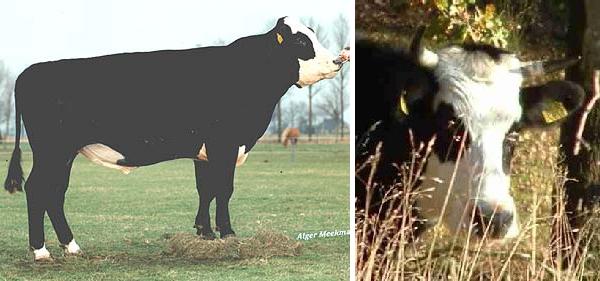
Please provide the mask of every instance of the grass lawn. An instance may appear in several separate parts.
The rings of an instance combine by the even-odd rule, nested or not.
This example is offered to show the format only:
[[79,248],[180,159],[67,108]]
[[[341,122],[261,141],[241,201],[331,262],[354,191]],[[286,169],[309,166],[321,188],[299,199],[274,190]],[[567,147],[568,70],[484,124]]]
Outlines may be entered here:
[[[49,219],[45,220],[46,244],[56,260],[53,264],[33,264],[32,254],[28,251],[26,202],[24,192],[12,196],[0,191],[0,280],[349,280],[349,236],[320,238],[304,241],[301,256],[246,260],[231,260],[198,262],[165,255],[166,241],[163,235],[181,232],[194,232],[193,226],[198,204],[192,160],[177,160],[137,169],[128,175],[93,164],[83,157],[78,157],[73,168],[65,209],[75,236],[86,256],[77,258],[64,258]],[[230,206],[233,228],[240,237],[251,236],[261,229],[278,231],[294,238],[300,233],[327,230],[349,230],[349,144],[319,145],[299,144],[295,162],[291,162],[290,152],[279,145],[259,143],[250,155],[245,165],[236,170],[235,189]],[[11,150],[0,150],[0,176],[4,179]],[[31,166],[31,154],[26,143],[20,145],[24,149],[23,167],[27,175]],[[211,211],[214,225],[214,202]]]

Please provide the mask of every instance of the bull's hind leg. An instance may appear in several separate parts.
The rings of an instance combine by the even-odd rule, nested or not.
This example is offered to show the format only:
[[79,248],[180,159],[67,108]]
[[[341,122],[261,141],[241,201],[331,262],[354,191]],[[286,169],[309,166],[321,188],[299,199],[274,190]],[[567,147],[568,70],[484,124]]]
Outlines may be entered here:
[[65,154],[60,155],[56,153],[46,154],[34,151],[33,162],[33,167],[26,183],[25,188],[27,199],[29,222],[29,239],[30,245],[34,250],[35,260],[38,261],[52,258],[44,245],[45,240],[43,227],[44,223],[44,213],[47,212],[52,222],[60,242],[67,245],[66,252],[70,254],[79,253],[79,248],[73,239],[72,233],[66,221],[63,208],[64,198],[74,155],[64,156]]
[[206,180],[208,176],[208,163],[205,161],[194,161],[196,181],[196,185],[199,197],[199,206],[197,215],[195,221],[195,227],[197,230],[197,235],[205,239],[214,239],[216,236],[212,229],[210,222],[210,204],[215,197],[214,191],[207,184]]
[[44,217],[46,209],[46,200],[42,187],[44,183],[43,178],[43,169],[40,161],[36,161],[34,157],[33,167],[25,184],[25,189],[27,202],[29,231],[29,244],[34,253],[36,261],[48,260],[51,259],[49,251],[45,248],[44,223]]
[[76,156],[75,152],[68,157],[57,164],[61,166],[56,170],[56,177],[57,183],[53,186],[48,186],[53,197],[49,198],[49,203],[47,211],[56,233],[58,239],[66,255],[77,255],[81,254],[81,250],[79,246],[75,241],[71,230],[66,219],[64,208],[65,194],[68,188],[71,170],[74,159]]

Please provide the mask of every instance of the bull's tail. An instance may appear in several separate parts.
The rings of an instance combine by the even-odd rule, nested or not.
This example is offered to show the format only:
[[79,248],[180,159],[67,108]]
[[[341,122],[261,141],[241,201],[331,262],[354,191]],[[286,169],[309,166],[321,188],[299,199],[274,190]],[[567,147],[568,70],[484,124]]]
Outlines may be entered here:
[[9,193],[13,193],[17,191],[22,191],[23,171],[21,165],[20,135],[21,133],[21,114],[17,105],[17,102],[15,98],[15,124],[16,128],[15,141],[15,146],[11,158],[9,165],[7,176],[5,180],[4,187]]

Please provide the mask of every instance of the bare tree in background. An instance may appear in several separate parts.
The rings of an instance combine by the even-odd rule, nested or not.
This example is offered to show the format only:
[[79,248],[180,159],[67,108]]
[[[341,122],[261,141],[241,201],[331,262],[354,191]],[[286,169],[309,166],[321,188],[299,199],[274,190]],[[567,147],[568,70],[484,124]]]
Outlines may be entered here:
[[281,100],[279,100],[276,107],[277,123],[277,129],[278,141],[280,144],[282,140],[281,139],[282,130],[281,126],[282,120]]
[[[10,117],[12,113],[12,102],[14,87],[14,80],[9,71],[8,67],[0,60],[0,120],[5,122],[6,126],[6,131],[5,138],[8,134],[9,129],[10,127]],[[2,134],[0,132],[0,140],[3,140]]]
[[[14,94],[14,79],[9,75],[8,75],[4,85],[5,85],[4,90],[1,96],[2,100],[1,106],[2,104],[2,117],[5,122],[5,133],[4,138],[8,137],[10,129],[10,123],[13,106],[12,102]],[[0,139],[2,139],[2,136],[0,132]]]
[[287,127],[297,127],[299,126],[299,122],[301,117],[306,114],[306,104],[303,102],[295,101],[291,101],[287,103],[287,106],[285,110],[285,117],[287,125]]
[[[348,105],[348,97],[346,96],[349,70],[350,64],[346,64],[338,73],[332,83],[333,84],[334,92],[337,93],[339,105],[339,119],[340,140],[342,140],[344,136],[344,119],[343,115]],[[340,14],[334,23],[335,28],[334,37],[333,35],[334,42],[339,51],[349,45],[349,27],[347,19],[341,14]]]
[[[587,239],[578,235],[593,235],[594,234],[579,231],[590,220],[597,210],[599,204],[598,195],[600,191],[600,169],[598,169],[600,160],[600,136],[598,128],[600,124],[600,107],[597,102],[595,107],[589,112],[582,136],[587,148],[582,149],[577,155],[573,148],[577,138],[574,133],[580,125],[579,118],[572,118],[566,121],[561,127],[560,148],[564,159],[562,163],[568,170],[567,176],[569,180],[564,182],[564,193],[566,197],[566,202],[564,209],[568,215],[570,227],[565,235],[559,232],[563,229],[558,225],[553,226],[553,244],[561,245],[561,251],[558,256],[563,257],[562,264],[571,263],[573,258],[579,259],[585,252],[587,245],[577,243]],[[567,57],[582,57],[581,65],[574,66],[566,70],[566,79],[577,82],[586,89],[587,99],[591,97],[594,89],[592,75],[595,70],[600,69],[600,47],[597,43],[600,39],[600,18],[595,17],[600,10],[600,2],[592,0],[584,1],[569,1],[569,27]],[[559,211],[555,201],[555,214]],[[573,247],[567,247],[563,245],[576,245]],[[583,108],[577,115],[583,114]],[[556,194],[556,190],[552,191]]]
[[[308,140],[312,142],[312,135],[314,130],[313,127],[313,98],[321,91],[321,87],[314,84],[309,86],[308,87]],[[303,20],[305,25],[313,29],[319,42],[326,48],[328,44],[328,37],[325,29],[321,25],[317,23],[313,17]]]
[[320,103],[316,105],[318,112],[332,120],[335,120],[339,127],[343,126],[341,122],[343,119],[342,108],[348,108],[348,97],[341,97],[338,92],[332,91],[322,96]]

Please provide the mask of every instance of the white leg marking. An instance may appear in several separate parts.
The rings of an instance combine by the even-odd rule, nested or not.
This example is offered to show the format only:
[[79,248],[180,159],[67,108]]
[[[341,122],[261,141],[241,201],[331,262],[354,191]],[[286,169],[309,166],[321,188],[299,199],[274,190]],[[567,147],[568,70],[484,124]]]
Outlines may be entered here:
[[42,248],[33,250],[34,254],[34,257],[35,261],[50,260],[51,260],[51,256],[49,251],[46,249],[45,244],[44,244]]
[[76,243],[74,239],[66,245],[65,244],[64,249],[65,255],[78,255],[82,253],[80,248],[78,244]]

